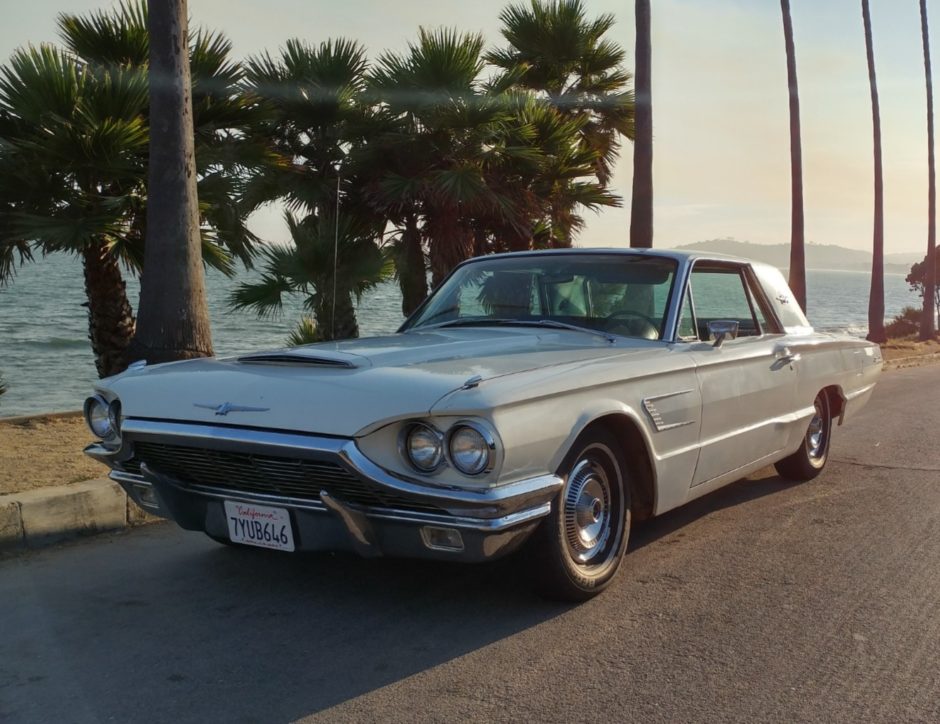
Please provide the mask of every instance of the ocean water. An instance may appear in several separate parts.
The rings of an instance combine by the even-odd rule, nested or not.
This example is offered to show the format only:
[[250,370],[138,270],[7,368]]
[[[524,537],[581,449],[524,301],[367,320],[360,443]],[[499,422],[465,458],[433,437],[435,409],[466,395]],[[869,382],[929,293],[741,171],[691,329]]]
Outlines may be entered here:
[[[12,283],[0,288],[0,371],[10,390],[0,398],[0,417],[79,408],[97,376],[87,336],[87,321],[81,264],[77,258],[56,254],[20,268]],[[224,356],[282,346],[303,313],[301,298],[287,300],[282,314],[276,319],[258,319],[253,313],[228,309],[228,296],[238,283],[254,276],[246,271],[233,280],[211,270],[206,278],[215,353]],[[811,270],[807,272],[809,319],[818,329],[844,331],[862,336],[867,332],[868,273]],[[359,329],[364,337],[392,333],[403,320],[396,283],[386,283],[364,296],[358,308]],[[902,274],[885,275],[886,318],[890,319],[906,305],[920,305],[920,299],[910,291]],[[128,278],[128,296],[134,306],[140,291],[136,279]]]

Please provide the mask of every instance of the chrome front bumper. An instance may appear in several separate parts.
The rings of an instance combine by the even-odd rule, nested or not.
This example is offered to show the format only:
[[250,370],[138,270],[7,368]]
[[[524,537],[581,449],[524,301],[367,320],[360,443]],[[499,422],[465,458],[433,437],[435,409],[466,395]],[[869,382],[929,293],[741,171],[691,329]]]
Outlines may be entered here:
[[[457,559],[471,561],[484,560],[504,555],[519,546],[550,510],[551,502],[563,484],[561,479],[550,474],[480,491],[433,486],[395,476],[367,459],[352,440],[299,434],[202,425],[129,419],[123,424],[123,445],[118,451],[95,443],[84,452],[112,468],[111,475],[144,510],[174,520],[184,528],[204,531],[216,537],[228,537],[222,501],[231,500],[278,506],[290,510],[299,550],[352,550],[366,556],[387,555]],[[394,495],[398,500],[413,501],[416,506],[441,512],[358,505],[344,500],[325,483],[317,498],[299,498],[200,485],[179,480],[143,464],[139,473],[122,469],[122,463],[133,459],[135,442],[159,443],[237,453],[335,461],[362,482]],[[458,530],[463,545],[461,549],[443,549],[428,543],[427,529]]]

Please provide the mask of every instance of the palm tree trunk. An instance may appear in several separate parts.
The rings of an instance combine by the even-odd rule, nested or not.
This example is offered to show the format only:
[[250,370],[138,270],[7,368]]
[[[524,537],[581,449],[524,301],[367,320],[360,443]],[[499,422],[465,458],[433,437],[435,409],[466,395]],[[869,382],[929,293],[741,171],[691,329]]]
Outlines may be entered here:
[[474,228],[473,233],[473,256],[482,256],[488,254],[488,242],[486,229],[481,228]]
[[429,240],[429,257],[432,276],[432,283],[435,287],[459,264],[473,255],[474,241],[472,232],[464,227],[460,221],[457,206],[437,208],[427,215],[427,224]]
[[514,226],[506,226],[501,235],[502,239],[505,243],[508,251],[528,251],[534,249],[534,241],[531,232],[526,233]]
[[635,122],[634,161],[630,232],[630,246],[636,248],[651,248],[653,240],[653,189],[652,170],[653,148],[651,88],[651,16],[650,0],[635,0],[636,29],[635,60]]
[[884,232],[883,209],[883,184],[880,109],[875,69],[869,0],[862,0],[863,19],[872,107],[874,167],[874,216],[872,270],[868,315],[869,331],[867,340],[880,343],[886,342],[884,323],[885,308],[884,301]]
[[402,312],[407,318],[424,301],[428,292],[426,266],[417,217],[413,214],[409,214],[405,220],[405,227],[402,233],[401,242],[402,247],[399,257],[398,273],[399,283],[402,294]]
[[133,344],[134,356],[156,363],[212,355],[212,344],[201,253],[189,60],[187,0],[150,0],[148,26],[150,41],[150,136],[147,232],[137,331]]
[[921,340],[932,339],[936,334],[935,317],[933,301],[937,284],[936,271],[936,197],[934,143],[934,131],[932,78],[929,48],[929,35],[926,0],[921,0],[920,5],[927,99],[928,172],[928,248],[927,253],[924,292],[924,304],[919,336]]
[[332,308],[333,301],[331,285],[325,285],[331,292],[323,296],[323,300],[315,309],[315,317],[318,332],[322,341],[329,341],[356,338],[359,336],[359,330],[355,307],[352,301],[352,296],[348,289],[337,288],[335,299],[335,315]]
[[802,166],[800,115],[795,53],[789,0],[781,0],[786,53],[789,99],[791,172],[791,235],[789,285],[802,309],[806,311],[806,292]]
[[336,334],[335,339],[345,339],[358,338],[360,333],[356,313],[355,307],[352,301],[352,296],[349,292],[344,290],[338,297],[336,301]]
[[85,246],[82,252],[86,296],[88,309],[89,335],[99,377],[103,378],[119,373],[125,369],[128,361],[126,357],[127,349],[134,335],[135,321],[126,293],[126,285],[115,257],[102,241]]

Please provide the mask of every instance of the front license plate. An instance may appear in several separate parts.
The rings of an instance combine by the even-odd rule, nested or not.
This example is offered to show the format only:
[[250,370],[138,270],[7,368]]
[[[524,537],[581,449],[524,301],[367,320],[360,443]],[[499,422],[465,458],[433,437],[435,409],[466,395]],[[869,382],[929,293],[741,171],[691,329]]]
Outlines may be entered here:
[[279,550],[295,551],[289,512],[285,509],[232,501],[224,501],[224,505],[230,537],[232,542]]

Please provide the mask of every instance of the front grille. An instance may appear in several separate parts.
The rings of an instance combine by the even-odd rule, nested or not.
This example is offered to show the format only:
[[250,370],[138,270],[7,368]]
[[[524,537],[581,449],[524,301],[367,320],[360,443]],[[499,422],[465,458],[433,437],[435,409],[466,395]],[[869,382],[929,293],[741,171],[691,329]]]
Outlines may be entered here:
[[195,485],[247,493],[260,493],[307,500],[320,500],[319,491],[325,489],[343,501],[365,506],[442,513],[443,509],[392,493],[356,476],[337,463],[299,458],[222,451],[205,448],[147,442],[134,442],[134,459],[121,464],[128,470],[139,471],[141,463],[146,463],[150,469],[168,476],[187,486]]

